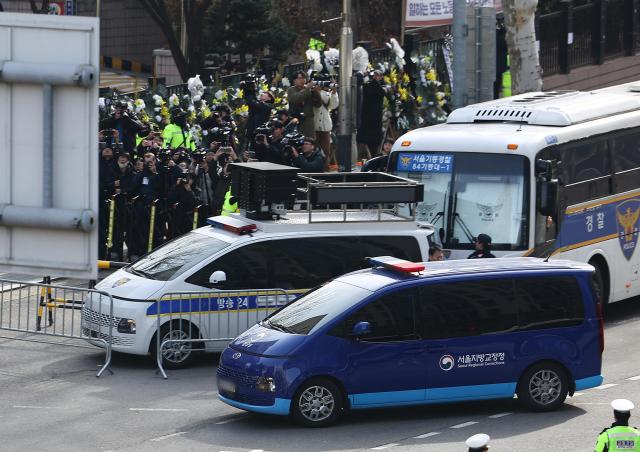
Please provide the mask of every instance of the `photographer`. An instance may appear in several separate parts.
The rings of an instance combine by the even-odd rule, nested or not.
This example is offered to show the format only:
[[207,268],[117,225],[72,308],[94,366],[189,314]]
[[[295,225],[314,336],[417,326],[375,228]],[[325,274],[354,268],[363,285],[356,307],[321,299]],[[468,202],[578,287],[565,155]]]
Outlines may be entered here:
[[370,81],[363,86],[363,94],[361,124],[357,131],[356,139],[361,151],[360,155],[368,159],[377,154],[383,138],[382,124],[383,106],[383,102],[385,94],[385,88],[383,84],[383,73],[379,70],[374,70]]
[[255,91],[247,91],[245,88],[245,99],[249,109],[246,127],[247,136],[253,139],[255,129],[269,120],[275,99],[271,92],[267,91],[260,94],[259,98],[256,98]]
[[[120,103],[116,105],[115,110],[112,116],[100,122],[99,126],[100,130],[113,129],[117,131],[117,136],[115,136],[116,143],[122,143],[124,151],[129,153],[133,152],[136,146],[136,139],[138,132],[144,128],[143,124],[129,116],[126,104]],[[108,138],[106,134],[104,138]]]
[[163,135],[164,143],[163,147],[166,148],[176,149],[182,147],[195,151],[195,144],[192,139],[186,119],[187,113],[178,107],[171,110],[172,118],[172,122],[164,128]]
[[[284,135],[284,128],[281,122],[277,120],[273,120],[270,125],[266,124],[256,129],[255,142],[253,146],[254,152],[248,151],[244,156],[246,161],[254,158],[259,161],[279,164],[283,164],[283,150],[284,146],[282,142]],[[267,136],[268,132],[271,135]]]
[[321,99],[321,106],[314,108],[314,114],[316,134],[316,139],[320,148],[322,149],[326,157],[326,164],[327,166],[333,163],[337,163],[333,151],[331,144],[331,133],[333,126],[330,112],[339,107],[339,101],[337,91],[337,84],[327,79],[324,83],[320,82],[321,89],[320,93]]
[[195,175],[191,173],[189,174],[185,173],[179,177],[169,191],[167,199],[168,204],[173,207],[173,220],[171,224],[172,237],[176,237],[185,233],[192,229],[193,213],[196,206],[196,199],[193,191],[193,187],[196,179]]
[[212,177],[209,171],[209,165],[205,159],[198,164],[195,171],[196,177],[194,187],[194,191],[195,197],[198,203],[204,206],[207,206],[203,213],[205,217],[209,216],[214,204],[214,197],[217,179]]
[[315,145],[315,140],[310,137],[304,137],[300,151],[297,150],[294,146],[290,146],[289,149],[292,166],[296,166],[305,172],[317,173],[324,172],[325,164],[325,156],[321,149],[317,148]]
[[315,137],[314,107],[318,107],[322,104],[320,93],[320,88],[313,83],[307,84],[307,78],[305,72],[300,71],[295,74],[294,85],[287,90],[287,94],[290,108],[290,115],[295,118],[299,113],[303,113],[304,119],[299,127],[301,133],[308,137]]

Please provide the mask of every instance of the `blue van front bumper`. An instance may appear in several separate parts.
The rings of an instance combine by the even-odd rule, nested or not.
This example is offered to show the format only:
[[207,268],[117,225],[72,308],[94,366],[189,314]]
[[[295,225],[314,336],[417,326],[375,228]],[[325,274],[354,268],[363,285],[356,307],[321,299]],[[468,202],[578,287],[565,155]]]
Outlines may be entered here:
[[289,415],[291,400],[285,399],[275,398],[274,403],[269,406],[264,406],[252,405],[240,402],[230,399],[218,394],[218,398],[225,403],[231,406],[244,410],[264,414],[285,415]]

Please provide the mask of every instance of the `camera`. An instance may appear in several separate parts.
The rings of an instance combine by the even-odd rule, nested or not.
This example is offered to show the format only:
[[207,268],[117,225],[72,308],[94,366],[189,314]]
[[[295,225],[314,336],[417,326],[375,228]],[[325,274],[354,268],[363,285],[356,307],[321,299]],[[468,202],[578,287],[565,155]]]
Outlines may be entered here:
[[231,142],[231,137],[233,132],[233,128],[229,126],[225,125],[223,126],[215,127],[210,130],[210,134],[212,135],[212,140],[221,143],[221,146],[228,146]]
[[292,155],[292,149],[299,150],[302,146],[304,142],[305,137],[301,133],[295,132],[291,132],[284,136],[281,142],[283,146],[283,154],[286,159],[291,159]]
[[257,88],[256,78],[255,74],[247,74],[241,81],[239,87],[247,94],[253,94],[255,95]]
[[311,78],[311,82],[317,86],[321,87],[323,89],[330,89],[337,88],[338,85],[328,76],[323,74],[312,74]]
[[219,148],[220,151],[225,154],[231,154],[231,153],[233,149],[231,146],[223,146]]

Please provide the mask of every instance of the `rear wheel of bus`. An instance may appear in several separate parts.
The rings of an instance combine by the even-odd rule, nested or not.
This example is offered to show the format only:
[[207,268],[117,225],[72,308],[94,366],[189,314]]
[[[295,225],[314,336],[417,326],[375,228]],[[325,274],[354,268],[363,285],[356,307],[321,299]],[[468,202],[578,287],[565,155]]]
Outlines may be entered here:
[[[172,369],[176,369],[188,367],[192,363],[195,353],[193,349],[195,345],[191,340],[199,337],[198,329],[195,326],[184,321],[173,321],[175,322],[162,324],[160,331],[160,345],[167,341],[171,341],[162,345],[162,364],[164,368]],[[152,359],[156,360],[157,352],[157,337],[154,336],[150,349]]]

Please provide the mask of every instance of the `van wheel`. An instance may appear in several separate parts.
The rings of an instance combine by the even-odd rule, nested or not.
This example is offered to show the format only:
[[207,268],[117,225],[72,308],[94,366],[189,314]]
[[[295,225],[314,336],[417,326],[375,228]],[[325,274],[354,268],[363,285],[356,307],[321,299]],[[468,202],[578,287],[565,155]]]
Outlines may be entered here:
[[[167,340],[185,340],[185,342],[172,342],[165,344],[162,350],[162,364],[164,368],[171,369],[177,369],[189,367],[194,358],[193,343],[187,340],[198,337],[196,328],[192,326],[190,331],[189,324],[184,322],[175,322],[171,324],[167,323],[161,326],[160,333],[160,344]],[[157,353],[157,339],[154,335],[151,346],[151,357],[155,362]]]
[[542,412],[555,410],[563,403],[567,396],[568,392],[568,379],[566,373],[562,367],[556,364],[548,362],[543,362],[535,365],[530,368],[524,373],[519,382],[517,393],[518,397],[527,408],[533,411]]
[[328,379],[320,378],[314,378],[304,383],[296,392],[292,401],[292,417],[295,422],[306,427],[326,427],[331,425],[336,422],[341,413],[342,407],[342,395],[337,386]]

